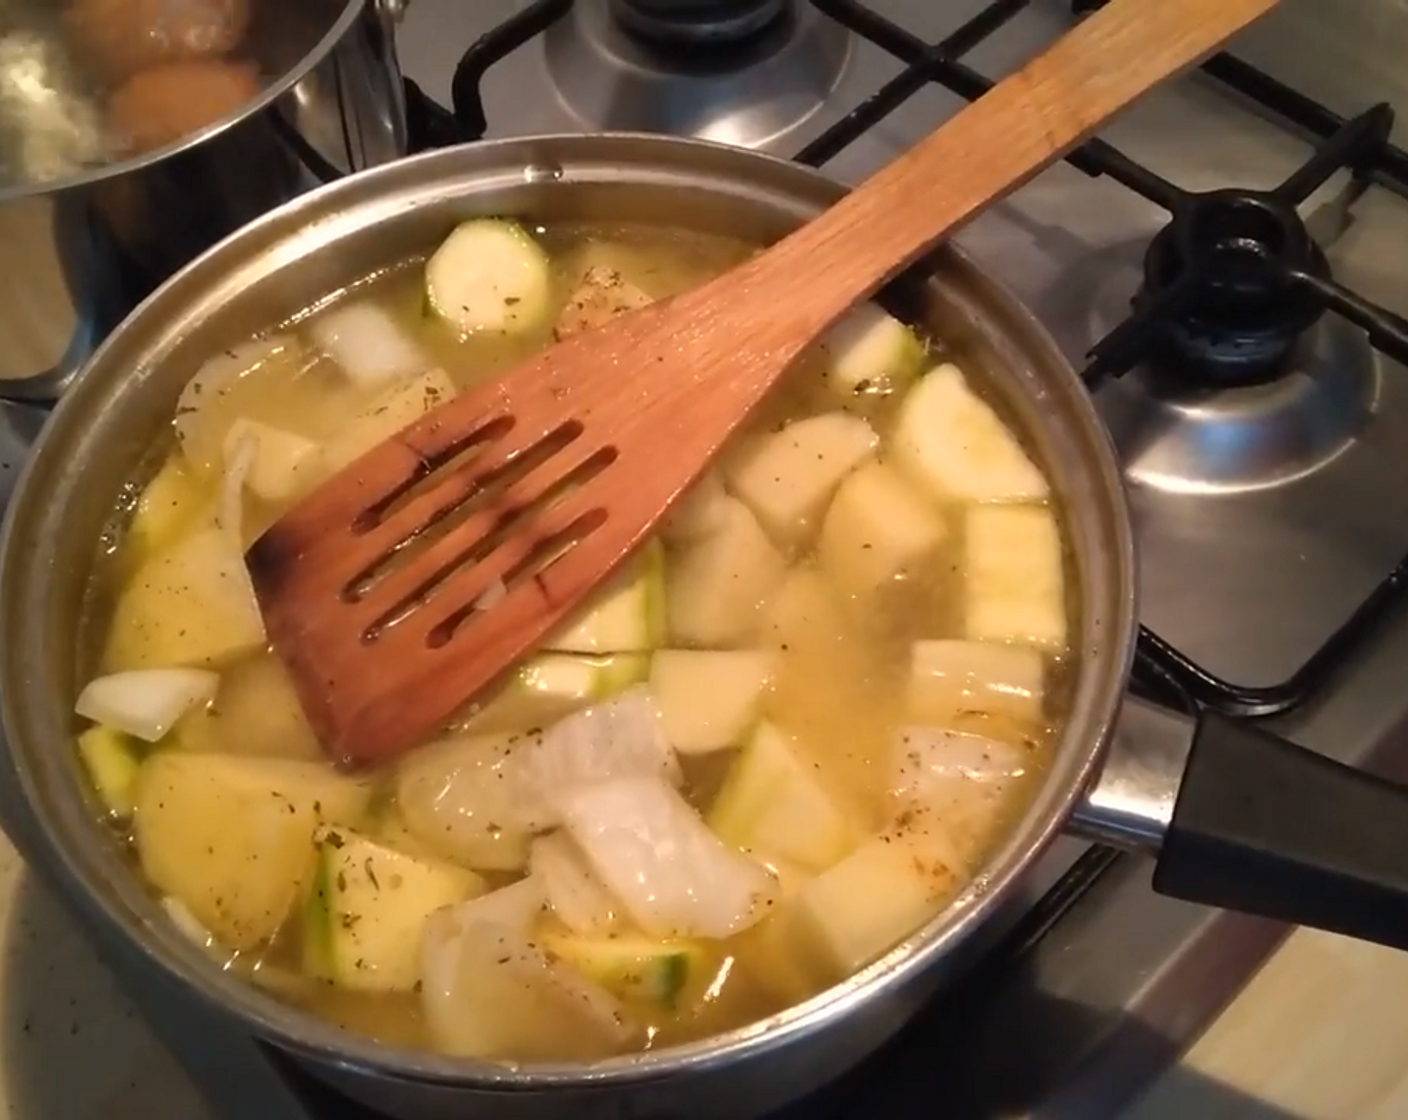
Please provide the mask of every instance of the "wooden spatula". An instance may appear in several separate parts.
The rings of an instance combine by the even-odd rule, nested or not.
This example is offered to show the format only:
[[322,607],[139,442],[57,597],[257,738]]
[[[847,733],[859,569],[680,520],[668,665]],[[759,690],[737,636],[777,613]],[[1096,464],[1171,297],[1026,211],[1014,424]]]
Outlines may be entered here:
[[800,352],[837,318],[951,233],[1073,147],[1141,94],[1195,62],[1274,5],[1275,0],[1114,0],[820,217],[721,278],[553,346],[491,385],[468,391],[363,456],[312,494],[257,541],[247,558],[273,646],[286,663],[316,734],[332,757],[348,765],[389,759],[433,733],[470,697],[531,650],[634,549]]

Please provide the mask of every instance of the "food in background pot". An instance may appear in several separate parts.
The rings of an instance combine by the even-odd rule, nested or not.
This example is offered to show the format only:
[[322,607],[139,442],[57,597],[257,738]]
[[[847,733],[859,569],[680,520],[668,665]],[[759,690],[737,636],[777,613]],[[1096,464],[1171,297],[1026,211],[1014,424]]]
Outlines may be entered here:
[[280,997],[353,1029],[459,1056],[583,1059],[697,1038],[754,1021],[839,982],[919,929],[966,889],[1036,790],[1069,705],[1068,594],[1061,530],[1045,474],[989,400],[981,368],[870,305],[837,326],[759,411],[639,553],[536,653],[434,740],[383,770],[341,774],[322,756],[266,635],[241,554],[300,495],[424,412],[550,341],[694,284],[748,254],[734,241],[664,229],[525,225],[483,217],[460,226],[434,252],[337,295],[306,292],[312,312],[270,307],[268,331],[208,354],[175,409],[172,446],[142,486],[96,579],[93,642],[103,666],[78,699],[78,749],[109,821],[131,844],[141,873],[183,930]]
[[240,45],[250,24],[250,0],[73,0],[63,17],[77,55],[99,82],[119,83],[141,69],[181,60],[228,55]]
[[139,154],[164,147],[235,114],[259,94],[260,85],[252,65],[219,60],[188,60],[169,63],[138,72],[111,93],[107,107],[107,125],[112,149],[124,155]]

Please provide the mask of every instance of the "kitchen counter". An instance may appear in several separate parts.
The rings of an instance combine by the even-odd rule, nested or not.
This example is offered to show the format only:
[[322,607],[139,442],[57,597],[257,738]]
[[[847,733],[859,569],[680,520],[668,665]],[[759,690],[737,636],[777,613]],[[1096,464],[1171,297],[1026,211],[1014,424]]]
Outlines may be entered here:
[[1126,1116],[1128,1120],[1396,1120],[1408,1115],[1408,955],[1314,931],[1296,931],[1238,998],[1190,1050],[1178,1067],[1168,1072]]

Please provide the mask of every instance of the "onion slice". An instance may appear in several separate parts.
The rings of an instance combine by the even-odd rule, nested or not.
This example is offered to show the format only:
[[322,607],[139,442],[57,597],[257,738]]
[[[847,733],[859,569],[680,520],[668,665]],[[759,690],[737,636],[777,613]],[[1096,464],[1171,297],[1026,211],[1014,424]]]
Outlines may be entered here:
[[616,904],[609,891],[588,865],[572,840],[564,833],[556,832],[534,840],[530,848],[529,863],[531,875],[542,883],[549,907],[560,921],[575,933],[585,936],[599,935],[610,931],[616,923]]
[[533,943],[526,932],[491,920],[462,922],[456,906],[437,912],[426,923],[422,952],[422,1007],[427,1027],[436,1048],[452,1056],[508,1060],[583,1060],[603,1057],[623,1048],[638,1031],[617,999]]
[[543,830],[561,823],[561,798],[579,786],[626,776],[656,777],[674,787],[683,780],[678,758],[665,738],[657,704],[647,688],[639,686],[563,718],[536,736],[528,736],[513,748],[515,756],[511,763],[515,816],[532,830]]
[[92,681],[81,691],[75,706],[76,713],[82,717],[149,742],[159,741],[186,712],[207,705],[215,698],[220,676],[212,671],[188,668],[119,671]]
[[910,727],[901,730],[896,738],[891,791],[897,796],[926,802],[971,796],[981,786],[995,793],[1028,770],[1029,764],[1023,750],[1008,743],[969,733],[930,727]]
[[452,1055],[491,1058],[595,1058],[611,1053],[629,1041],[637,1029],[611,995],[543,951],[531,939],[531,926],[543,907],[543,887],[533,875],[476,899],[437,911],[425,924],[422,945],[422,1004],[428,1029],[438,1048]]
[[911,727],[901,730],[895,741],[891,780],[891,840],[903,840],[924,858],[936,860],[960,878],[973,873],[993,834],[992,825],[1002,800],[1030,767],[1026,752],[1018,746],[977,735],[931,727]]
[[232,442],[225,452],[225,472],[222,479],[216,520],[220,528],[238,545],[242,544],[245,484],[255,464],[259,448],[258,442],[252,435],[244,434]]
[[719,839],[672,786],[661,778],[636,776],[574,787],[563,794],[562,810],[566,828],[601,881],[611,890],[638,928],[656,937],[726,938],[760,921],[778,895],[777,881],[764,867]]
[[317,346],[337,364],[350,381],[359,387],[384,385],[423,373],[432,365],[425,353],[400,327],[386,310],[372,302],[357,302],[331,309],[315,318],[308,329]]

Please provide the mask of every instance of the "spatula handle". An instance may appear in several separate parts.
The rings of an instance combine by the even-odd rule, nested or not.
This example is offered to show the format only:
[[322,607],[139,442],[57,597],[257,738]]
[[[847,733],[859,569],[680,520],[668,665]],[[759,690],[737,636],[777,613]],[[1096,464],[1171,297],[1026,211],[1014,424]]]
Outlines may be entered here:
[[816,333],[963,225],[1085,139],[1144,92],[1204,58],[1228,38],[1276,5],[1276,0],[1111,0],[1045,51],[960,112],[915,147],[869,179],[820,218],[799,230],[760,259],[757,279],[762,286],[788,278],[788,306],[809,317],[808,335]]

